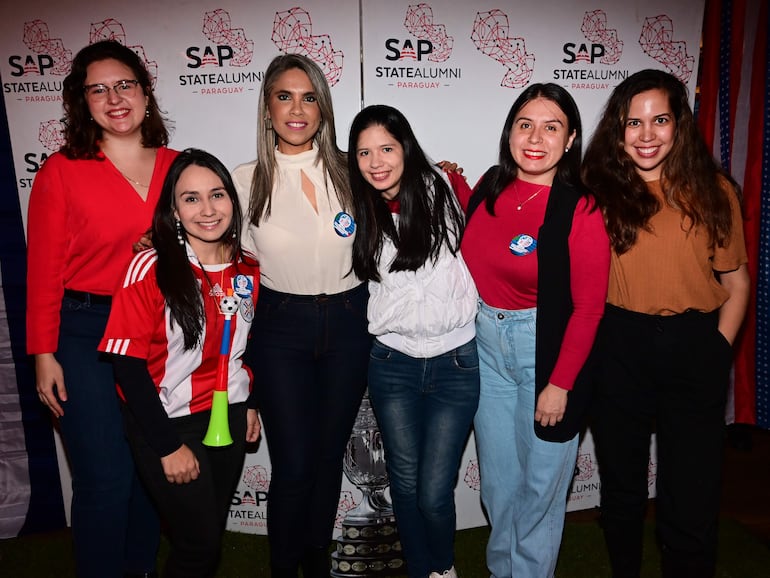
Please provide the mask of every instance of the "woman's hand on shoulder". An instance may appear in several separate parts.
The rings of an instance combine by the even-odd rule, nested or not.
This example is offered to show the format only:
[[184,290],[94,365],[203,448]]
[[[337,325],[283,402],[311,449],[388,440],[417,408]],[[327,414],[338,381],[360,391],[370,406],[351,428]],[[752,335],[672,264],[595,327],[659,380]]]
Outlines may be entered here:
[[56,417],[60,417],[65,413],[59,402],[67,401],[67,392],[65,387],[62,367],[56,359],[53,353],[35,354],[36,388],[41,401]]
[[568,391],[553,384],[549,383],[538,396],[535,413],[535,421],[539,422],[542,426],[551,426],[555,425],[563,419],[567,404]]
[[152,248],[153,248],[152,235],[151,230],[147,230],[139,239],[136,243],[133,244],[133,251],[136,253]]
[[160,458],[164,473],[169,483],[185,484],[197,479],[199,475],[200,471],[199,463],[196,456],[189,447],[183,444],[180,448],[170,454]]
[[440,169],[447,173],[456,173],[460,175],[463,174],[463,168],[458,166],[458,164],[447,160],[443,160],[435,164],[440,168]]
[[261,432],[261,426],[257,410],[255,409],[247,409],[247,418],[246,443],[252,443],[257,441]]

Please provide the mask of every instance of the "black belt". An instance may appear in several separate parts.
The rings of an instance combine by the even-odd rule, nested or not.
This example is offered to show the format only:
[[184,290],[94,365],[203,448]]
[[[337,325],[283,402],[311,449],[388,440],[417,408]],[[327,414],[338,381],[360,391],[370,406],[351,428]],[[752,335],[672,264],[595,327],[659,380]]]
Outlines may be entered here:
[[112,301],[112,297],[108,295],[101,295],[85,292],[68,289],[64,289],[64,296],[86,304],[95,305],[111,305]]

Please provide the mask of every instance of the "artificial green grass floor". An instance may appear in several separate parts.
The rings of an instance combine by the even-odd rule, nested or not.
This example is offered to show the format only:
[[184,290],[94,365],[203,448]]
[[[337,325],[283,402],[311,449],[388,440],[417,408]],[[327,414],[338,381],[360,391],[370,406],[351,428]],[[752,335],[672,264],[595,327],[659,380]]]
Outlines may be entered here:
[[[0,575],[4,578],[68,578],[75,577],[68,530],[55,533],[32,535],[0,541]],[[595,521],[566,523],[559,564],[556,574],[556,578],[600,578],[609,576],[609,568],[600,529]],[[770,574],[770,549],[736,522],[723,519],[720,528],[720,542],[717,578],[767,578]],[[269,578],[267,537],[228,532],[224,538],[222,559],[217,578]],[[488,576],[484,562],[484,550],[489,531],[484,527],[456,532],[456,566],[461,578],[483,578]],[[654,541],[652,525],[647,523],[642,578],[659,576],[659,557]],[[165,558],[168,546],[164,538],[159,559],[161,565]]]

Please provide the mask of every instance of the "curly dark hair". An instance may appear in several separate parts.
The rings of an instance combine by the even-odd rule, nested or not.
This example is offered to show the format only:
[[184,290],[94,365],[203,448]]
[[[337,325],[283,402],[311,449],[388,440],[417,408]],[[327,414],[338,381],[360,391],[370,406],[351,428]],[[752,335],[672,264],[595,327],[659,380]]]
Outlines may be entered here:
[[650,218],[660,210],[660,204],[636,170],[633,160],[624,150],[625,127],[633,97],[647,91],[660,90],[666,93],[675,124],[675,132],[672,147],[662,166],[661,183],[667,202],[680,210],[693,227],[703,226],[709,235],[711,244],[722,246],[727,242],[731,231],[731,211],[728,198],[723,189],[725,181],[733,182],[718,166],[698,130],[688,99],[687,88],[678,78],[662,70],[646,69],[633,74],[621,82],[612,92],[585,154],[582,169],[583,182],[591,189],[603,211],[613,249],[618,255],[628,251],[636,241],[638,230],[648,230]]
[[143,147],[155,148],[169,144],[169,136],[164,119],[153,93],[150,75],[141,59],[134,51],[114,40],[103,40],[81,48],[73,60],[70,73],[64,79],[62,92],[65,115],[63,120],[65,143],[61,150],[69,159],[91,159],[98,158],[99,148],[98,144],[102,137],[102,129],[91,117],[84,89],[88,66],[95,62],[111,59],[116,60],[131,69],[148,99],[147,109],[149,114],[144,120],[141,127]]

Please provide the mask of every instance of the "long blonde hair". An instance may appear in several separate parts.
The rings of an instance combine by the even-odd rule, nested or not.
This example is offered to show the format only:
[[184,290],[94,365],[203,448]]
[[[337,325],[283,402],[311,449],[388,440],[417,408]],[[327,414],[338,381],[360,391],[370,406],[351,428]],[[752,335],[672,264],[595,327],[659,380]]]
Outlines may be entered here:
[[253,224],[258,225],[262,217],[270,216],[272,193],[277,165],[275,151],[277,136],[268,120],[268,101],[273,88],[280,75],[290,69],[298,69],[306,73],[314,89],[321,115],[321,125],[314,138],[319,150],[316,163],[322,162],[325,172],[325,176],[332,184],[342,208],[350,212],[353,203],[348,179],[345,154],[337,148],[334,116],[330,90],[324,74],[317,64],[307,57],[296,54],[283,54],[274,58],[267,68],[260,93],[258,110],[257,149],[257,162],[253,174],[249,212],[250,219]]

